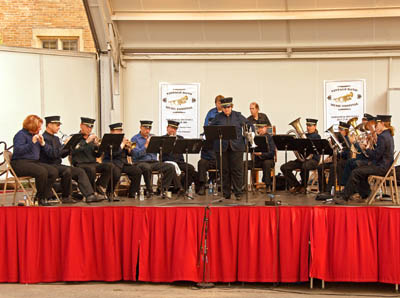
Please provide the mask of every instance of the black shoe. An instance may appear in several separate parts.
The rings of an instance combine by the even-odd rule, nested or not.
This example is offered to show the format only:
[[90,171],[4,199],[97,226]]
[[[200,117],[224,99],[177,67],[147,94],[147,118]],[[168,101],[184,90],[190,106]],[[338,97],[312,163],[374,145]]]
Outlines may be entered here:
[[346,205],[348,202],[348,200],[343,197],[337,197],[339,198],[335,198],[333,199],[335,204],[340,205]]
[[94,194],[89,195],[86,199],[86,203],[92,203],[101,201],[103,200],[99,198]]
[[136,197],[136,192],[132,192],[134,193],[128,193],[128,198],[130,198],[135,199]]
[[177,192],[177,196],[179,197],[184,196],[186,192],[185,191],[183,188],[180,188]]
[[333,197],[332,196],[329,192],[324,192],[319,194],[318,194],[315,199],[316,200],[320,201],[324,201]]
[[225,197],[223,198],[227,200],[231,199],[231,194],[227,195],[222,195]]
[[235,199],[237,200],[241,200],[241,194],[235,194]]
[[96,184],[96,192],[104,196],[106,196],[106,188],[100,185]]
[[51,206],[51,204],[45,199],[39,199],[39,206]]
[[203,185],[201,185],[198,192],[198,195],[204,196],[205,194],[205,186]]
[[148,190],[147,189],[145,197],[148,199],[151,199],[153,195],[153,192]]
[[78,203],[74,200],[73,200],[71,196],[67,197],[63,197],[61,200],[63,204],[71,204]]

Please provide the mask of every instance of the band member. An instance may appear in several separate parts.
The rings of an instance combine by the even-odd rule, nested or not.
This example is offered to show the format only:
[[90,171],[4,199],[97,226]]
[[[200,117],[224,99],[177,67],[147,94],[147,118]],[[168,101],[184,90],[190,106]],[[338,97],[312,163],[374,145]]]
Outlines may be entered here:
[[[329,157],[327,162],[318,166],[318,179],[319,191],[325,195],[330,196],[331,189],[335,184],[335,178],[340,181],[341,176],[342,177],[345,166],[347,162],[351,157],[351,151],[349,147],[350,143],[349,137],[348,137],[350,125],[344,122],[339,122],[339,127],[338,125],[340,135],[339,140],[343,140],[342,145],[343,143],[343,150],[339,153],[337,157],[337,161],[336,170],[337,176],[335,177],[334,171],[334,163],[331,156]],[[328,185],[326,182],[325,173],[322,173],[322,165],[325,169],[329,169],[329,174]]]
[[164,163],[159,163],[157,160],[157,153],[147,153],[146,151],[149,144],[151,138],[150,133],[152,126],[152,121],[146,120],[140,120],[140,132],[131,138],[131,142],[136,143],[136,147],[131,151],[131,155],[134,162],[135,162],[142,172],[146,186],[146,195],[149,199],[152,196],[153,192],[151,180],[151,175],[152,171],[161,171],[162,175],[163,188],[168,189],[176,175],[175,169],[172,164]]
[[[211,124],[212,125],[235,126],[237,138],[233,140],[222,140],[222,183],[223,195],[225,199],[230,199],[232,189],[237,200],[240,200],[242,192],[243,182],[243,153],[245,149],[245,141],[242,132],[242,127],[249,123],[246,118],[239,112],[233,110],[232,97],[221,99],[221,103],[223,112],[216,115]],[[214,141],[214,150],[218,155],[220,151],[219,141]],[[218,168],[220,168],[220,160],[218,157],[217,160]]]
[[41,118],[35,115],[28,115],[23,122],[23,128],[13,137],[13,152],[11,164],[17,176],[29,176],[34,177],[37,191],[35,199],[42,206],[47,206],[51,205],[46,200],[52,197],[52,187],[58,175],[57,171],[54,167],[39,161],[41,148],[48,147],[43,137],[40,132],[43,122]]
[[[140,188],[140,184],[141,176],[142,172],[139,167],[134,164],[130,164],[127,159],[127,156],[130,156],[132,149],[132,144],[128,139],[124,138],[121,144],[120,148],[116,148],[113,152],[113,159],[112,161],[115,166],[113,173],[113,187],[115,188],[121,176],[121,173],[125,173],[129,176],[130,184],[128,190],[128,198],[135,198],[138,193],[139,195]],[[109,127],[112,134],[122,134],[123,130],[122,123],[116,123],[109,125]],[[111,162],[110,152],[106,152],[102,162]]]
[[222,112],[221,99],[222,99],[225,97],[221,95],[217,95],[215,99],[215,108],[210,109],[206,116],[205,120],[204,125],[205,126],[209,125],[210,119],[214,119],[217,114],[221,112]]
[[[216,169],[216,156],[214,151],[213,150],[213,141],[208,140],[204,140],[200,155],[200,159],[198,162],[199,187],[198,195],[205,195],[205,185],[207,181],[207,173],[209,169]],[[210,179],[211,179],[215,180],[216,178],[215,174],[210,174]],[[210,118],[209,121],[210,123],[215,118]]]
[[46,130],[43,135],[45,141],[48,146],[43,147],[40,153],[40,161],[53,166],[57,169],[58,175],[61,179],[62,197],[62,203],[74,203],[75,201],[71,198],[72,188],[72,179],[77,181],[79,189],[85,197],[87,203],[99,201],[99,199],[95,196],[94,191],[85,171],[81,168],[66,166],[61,164],[63,158],[69,154],[69,149],[64,149],[64,145],[61,144],[60,140],[56,135],[60,129],[61,122],[60,121],[60,116],[51,116],[45,117],[46,123]]
[[[100,157],[101,153],[99,151],[99,142],[98,138],[95,134],[91,134],[95,119],[85,117],[81,117],[80,132],[82,139],[71,152],[72,160],[72,165],[84,169],[93,188],[101,195],[105,196],[107,187],[110,181],[111,172],[113,165],[109,163],[100,163],[96,162],[96,158]],[[101,173],[101,176],[96,180],[96,173]]]
[[[198,189],[198,174],[195,170],[194,166],[188,163],[187,166],[188,173],[186,173],[186,165],[185,160],[183,154],[176,154],[168,153],[163,155],[162,162],[170,161],[175,162],[178,166],[181,171],[188,175],[188,182],[187,188],[194,182],[196,186],[196,189]],[[179,122],[172,120],[168,120],[167,130],[167,134],[164,136],[173,136],[178,138],[176,139],[183,139],[183,137],[177,134],[177,130],[179,126]],[[180,184],[174,185],[181,189],[181,185],[185,185],[185,178],[186,177],[182,176],[182,180]]]
[[259,112],[259,107],[258,103],[254,102],[253,102],[251,103],[250,104],[250,111],[251,115],[246,119],[252,124],[256,124],[258,120],[262,120],[262,121],[267,123],[267,126],[271,127],[271,123],[266,114]]
[[[263,174],[262,181],[265,183],[267,191],[271,189],[271,169],[273,169],[275,165],[275,155],[276,147],[272,137],[267,131],[269,124],[266,119],[262,120],[258,120],[255,125],[257,126],[258,136],[265,136],[268,144],[268,152],[254,152],[254,167],[263,168]],[[253,164],[251,162],[249,169],[253,168]]]
[[369,195],[371,191],[367,176],[372,175],[384,176],[393,163],[394,153],[394,129],[391,125],[391,115],[377,115],[376,120],[377,145],[375,149],[367,149],[365,145],[361,145],[366,151],[371,164],[359,166],[351,172],[351,174],[347,184],[345,187],[340,199],[335,200],[335,204],[345,204],[353,194],[358,192],[362,199],[366,199]]
[[[298,159],[288,162],[282,165],[281,168],[282,173],[286,176],[287,181],[290,188],[289,191],[292,193],[302,193],[305,191],[304,187],[304,183],[308,181],[309,171],[317,169],[320,157],[321,156],[317,154],[313,154],[312,158],[302,161]],[[318,121],[317,119],[306,119],[307,133],[305,134],[308,139],[321,139],[316,128],[316,125]],[[301,183],[297,180],[292,171],[296,169],[301,170]]]

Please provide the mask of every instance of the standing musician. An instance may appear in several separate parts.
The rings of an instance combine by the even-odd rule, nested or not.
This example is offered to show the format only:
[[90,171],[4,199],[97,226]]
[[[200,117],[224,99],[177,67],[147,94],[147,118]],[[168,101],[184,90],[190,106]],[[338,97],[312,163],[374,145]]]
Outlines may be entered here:
[[[78,144],[71,151],[72,161],[72,165],[84,169],[93,188],[101,195],[106,196],[106,190],[109,183],[110,182],[111,172],[113,165],[109,163],[99,163],[95,160],[102,154],[98,151],[100,143],[98,138],[95,134],[91,134],[95,119],[85,117],[81,117],[80,132],[82,138]],[[96,173],[101,173],[101,176],[96,180]]]
[[[302,193],[305,191],[304,186],[304,182],[308,182],[309,171],[317,169],[318,163],[319,163],[320,155],[316,154],[312,154],[312,158],[302,161],[298,159],[288,162],[282,165],[280,169],[287,179],[288,184],[290,188],[289,191],[292,193]],[[306,119],[306,125],[307,129],[306,138],[313,140],[314,139],[321,139],[316,127],[318,120],[316,119]],[[299,183],[292,171],[296,169],[301,170],[301,177],[302,183]]]
[[222,99],[225,97],[221,95],[217,95],[215,99],[215,107],[209,110],[207,114],[205,119],[204,126],[208,126],[211,121],[211,119],[214,119],[217,114],[221,112],[222,112],[221,99]]
[[66,157],[69,153],[69,149],[64,149],[64,145],[61,144],[60,140],[56,135],[60,129],[61,122],[60,121],[60,116],[51,116],[45,117],[46,123],[46,130],[43,135],[45,141],[49,146],[43,147],[40,153],[40,161],[44,163],[49,164],[56,168],[58,172],[58,177],[61,177],[62,199],[62,203],[74,203],[75,201],[71,198],[72,188],[72,179],[78,182],[78,186],[80,190],[85,197],[87,203],[99,201],[99,199],[95,196],[93,188],[85,171],[82,168],[66,166],[61,164],[62,158]]
[[[201,196],[205,195],[205,185],[207,181],[207,173],[209,169],[216,169],[216,155],[214,151],[213,150],[213,141],[208,140],[204,140],[200,155],[200,159],[198,162],[199,188],[198,195],[202,195]],[[216,175],[214,175],[210,173],[210,178],[216,179]],[[214,118],[210,118],[209,120],[210,124]]]
[[[245,150],[245,140],[242,133],[242,128],[247,124],[249,124],[246,118],[239,112],[233,110],[233,99],[231,97],[227,98],[221,99],[221,103],[223,112],[216,115],[210,125],[234,126],[236,129],[237,138],[233,140],[222,140],[222,183],[223,195],[225,199],[230,199],[232,189],[237,200],[240,200],[243,186],[243,153]],[[219,154],[220,152],[219,142],[217,139],[214,143],[214,151]],[[220,168],[220,159],[217,158],[218,167]]]
[[[343,151],[339,153],[337,157],[337,161],[336,170],[337,176],[335,176],[334,171],[334,163],[331,156],[328,159],[328,163],[326,160],[324,164],[324,169],[329,169],[329,173],[328,184],[326,182],[325,173],[322,172],[322,163],[318,167],[318,179],[319,183],[318,184],[320,193],[323,193],[324,196],[330,196],[330,192],[333,186],[335,186],[335,177],[339,181],[343,174],[344,169],[347,162],[351,157],[351,151],[349,147],[350,143],[349,136],[348,137],[349,132],[350,124],[343,122],[339,122],[339,127],[338,125],[340,136],[339,141],[343,139],[344,141]],[[325,199],[328,197],[322,197]]]
[[[135,198],[138,193],[139,195],[140,187],[140,183],[142,171],[140,169],[137,165],[129,163],[126,156],[130,156],[132,149],[132,143],[128,139],[124,138],[121,144],[120,148],[113,149],[113,159],[112,161],[114,165],[113,172],[113,185],[114,190],[121,176],[121,173],[126,173],[128,176],[130,181],[130,185],[128,189],[128,198]],[[122,123],[115,123],[108,126],[110,127],[111,134],[122,134],[123,130]],[[110,154],[107,150],[103,159],[103,162],[111,162]]]
[[[194,166],[188,163],[187,165],[188,169],[188,173],[186,173],[186,165],[185,160],[183,154],[176,154],[168,153],[163,155],[162,160],[163,162],[170,161],[175,162],[178,166],[181,171],[185,172],[185,175],[188,175],[188,183],[187,188],[194,182],[196,186],[196,189],[198,189],[198,174],[195,170]],[[167,130],[167,134],[164,136],[173,136],[178,138],[176,139],[183,139],[182,136],[176,134],[179,126],[179,122],[172,120],[168,120]],[[185,185],[185,180],[182,175],[182,179],[178,185],[175,185],[178,189]]]
[[384,176],[393,163],[394,153],[394,129],[391,125],[391,115],[377,115],[376,120],[377,145],[375,149],[367,149],[364,144],[360,144],[366,151],[369,157],[371,164],[360,166],[353,170],[342,194],[340,199],[335,200],[335,204],[345,204],[354,193],[358,192],[362,199],[366,199],[369,195],[371,191],[367,176],[372,175]]
[[262,120],[262,121],[267,123],[267,126],[271,127],[271,123],[266,114],[259,112],[259,107],[258,103],[254,102],[253,102],[251,103],[250,104],[250,111],[251,115],[246,119],[252,124],[256,124],[258,120]]
[[162,174],[163,184],[163,188],[168,189],[176,175],[175,169],[172,164],[158,162],[156,153],[147,153],[146,150],[149,144],[151,138],[150,133],[152,126],[152,121],[146,120],[140,120],[140,132],[131,138],[131,143],[136,143],[136,147],[131,151],[132,158],[133,160],[141,170],[143,175],[146,186],[146,194],[147,198],[151,198],[153,194],[151,179],[151,175],[152,171],[160,171]]
[[[254,167],[258,167],[263,169],[263,174],[262,181],[265,183],[267,191],[271,189],[271,169],[273,169],[275,165],[275,157],[276,147],[272,137],[267,131],[268,130],[269,122],[265,120],[258,120],[255,125],[257,126],[258,136],[265,136],[268,144],[268,152],[254,152]],[[253,169],[253,164],[249,164],[249,169]]]
[[52,187],[58,175],[57,169],[50,165],[39,161],[41,148],[49,148],[40,132],[43,122],[41,118],[35,115],[28,115],[23,122],[23,128],[13,137],[13,152],[11,164],[17,176],[29,176],[34,177],[37,191],[35,199],[38,199],[39,206],[48,206],[50,205],[47,200],[52,197]]

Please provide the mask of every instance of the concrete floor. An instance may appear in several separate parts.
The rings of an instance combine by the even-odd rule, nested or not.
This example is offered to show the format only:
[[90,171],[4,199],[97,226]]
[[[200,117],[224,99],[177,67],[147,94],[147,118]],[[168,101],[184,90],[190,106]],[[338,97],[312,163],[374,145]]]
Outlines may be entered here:
[[29,297],[52,298],[56,297],[60,298],[69,297],[79,298],[96,297],[105,297],[109,298],[118,297],[163,297],[167,298],[178,297],[192,298],[197,297],[216,297],[220,298],[231,297],[244,297],[248,298],[265,297],[273,297],[286,298],[311,296],[316,297],[400,297],[395,291],[393,285],[381,284],[328,283],[325,289],[318,288],[309,289],[309,283],[287,284],[276,285],[270,284],[217,284],[216,287],[209,289],[198,289],[191,283],[157,284],[152,284],[137,282],[124,282],[112,283],[93,282],[89,283],[60,283],[28,285],[14,284],[1,284],[0,298],[24,298]]

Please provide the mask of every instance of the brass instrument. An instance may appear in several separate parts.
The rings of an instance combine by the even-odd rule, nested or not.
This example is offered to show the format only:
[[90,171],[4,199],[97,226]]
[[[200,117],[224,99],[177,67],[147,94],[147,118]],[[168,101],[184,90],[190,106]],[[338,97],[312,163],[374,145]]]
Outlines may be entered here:
[[346,102],[351,100],[353,96],[353,93],[351,92],[347,94],[346,95],[335,98],[334,99],[335,101],[342,102]]
[[330,138],[332,141],[331,145],[335,146],[335,144],[338,148],[340,152],[341,151],[343,150],[343,146],[342,145],[336,136],[336,135],[333,129],[333,125],[325,131],[330,134]]
[[[365,143],[366,141],[367,134],[362,132],[358,129],[357,123],[358,117],[354,117],[347,121],[347,122],[353,129],[353,133],[354,133],[356,138],[356,142],[360,144],[361,143]],[[351,144],[352,158],[355,158],[355,155],[360,154],[353,144]],[[361,153],[367,157],[369,157],[364,148],[363,150],[360,145]]]
[[[293,126],[294,129],[288,131],[287,134],[293,133],[295,134],[297,138],[303,138],[303,139],[307,138],[301,125],[300,120],[301,119],[300,117],[295,120],[289,123],[289,125]],[[296,158],[303,162],[311,158],[312,155],[311,155],[306,158],[302,154],[297,151],[294,151]]]
[[132,150],[136,148],[136,142],[127,141],[124,147],[124,149],[128,150]]

